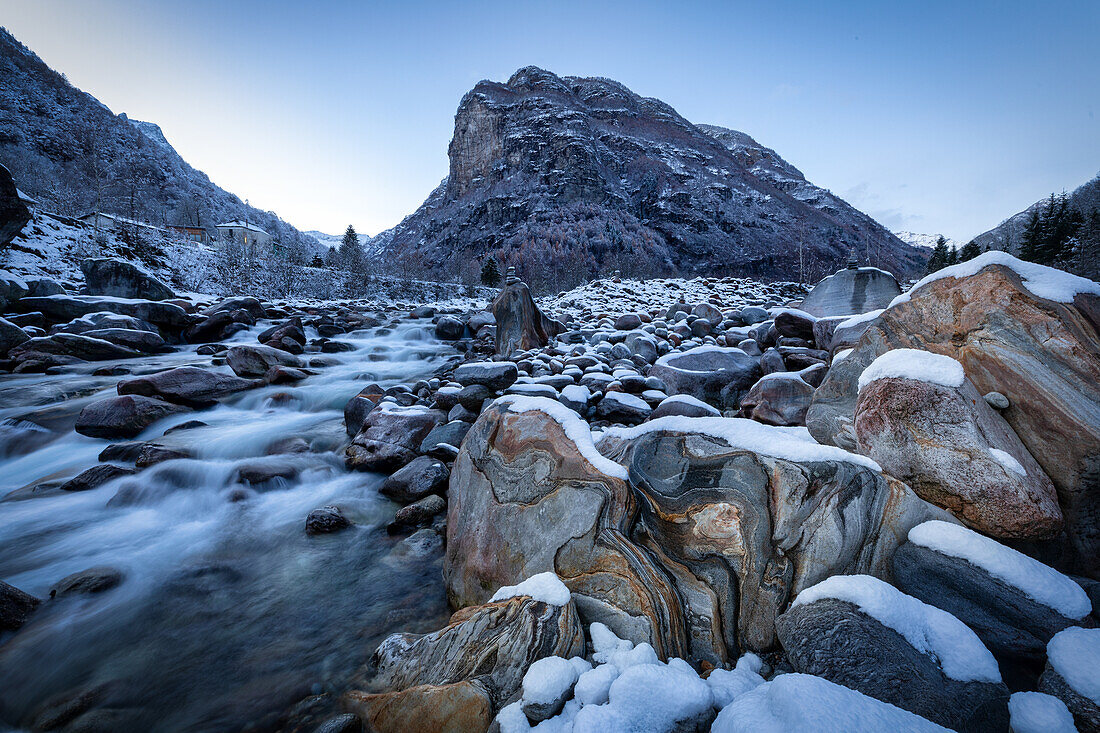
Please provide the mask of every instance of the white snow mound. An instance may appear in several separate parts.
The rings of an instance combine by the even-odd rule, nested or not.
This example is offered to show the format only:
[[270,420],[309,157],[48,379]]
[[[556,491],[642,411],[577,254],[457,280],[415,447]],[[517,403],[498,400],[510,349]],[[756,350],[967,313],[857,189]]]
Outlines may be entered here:
[[879,356],[864,370],[858,381],[858,388],[861,390],[874,381],[886,378],[900,378],[927,382],[953,388],[961,386],[966,377],[963,368],[958,361],[950,357],[916,349],[895,349]]
[[514,586],[505,586],[498,589],[489,602],[500,601],[522,596],[529,596],[534,600],[557,606],[563,606],[568,604],[570,600],[570,591],[554,572],[545,572],[533,576]]
[[1048,662],[1073,690],[1100,706],[1100,629],[1075,627],[1070,627],[1056,634],[1047,645]]

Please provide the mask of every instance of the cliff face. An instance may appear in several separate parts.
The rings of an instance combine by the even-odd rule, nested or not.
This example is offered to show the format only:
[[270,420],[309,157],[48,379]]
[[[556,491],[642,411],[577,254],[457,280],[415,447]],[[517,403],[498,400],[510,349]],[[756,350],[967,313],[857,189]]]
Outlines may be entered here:
[[455,132],[449,148],[450,174],[415,213],[376,240],[389,257],[421,272],[458,274],[491,253],[516,266],[528,281],[561,287],[602,272],[746,275],[787,279],[826,274],[844,263],[852,247],[869,263],[903,275],[920,266],[921,254],[842,200],[808,182],[796,168],[743,133],[690,123],[663,101],[641,97],[614,80],[558,76],[533,66],[519,70],[504,84],[484,80],[462,98],[455,120]]

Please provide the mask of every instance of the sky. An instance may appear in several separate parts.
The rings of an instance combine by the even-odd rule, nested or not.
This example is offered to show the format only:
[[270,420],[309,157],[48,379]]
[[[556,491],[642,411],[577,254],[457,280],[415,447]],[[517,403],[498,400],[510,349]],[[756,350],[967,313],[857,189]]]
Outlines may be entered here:
[[563,75],[612,77],[644,96],[661,98],[692,122],[716,124],[748,133],[799,168],[811,182],[835,192],[891,229],[942,234],[965,241],[1054,191],[1071,190],[1100,173],[1100,62],[1096,56],[1100,1],[844,0],[723,2],[446,1],[377,3],[348,0],[0,0],[0,23],[46,62],[116,112],[157,123],[180,154],[217,184],[303,229],[339,233],[349,224],[371,235],[393,226],[418,206],[447,173],[447,148],[459,99],[481,79],[505,80],[520,66],[537,65]]

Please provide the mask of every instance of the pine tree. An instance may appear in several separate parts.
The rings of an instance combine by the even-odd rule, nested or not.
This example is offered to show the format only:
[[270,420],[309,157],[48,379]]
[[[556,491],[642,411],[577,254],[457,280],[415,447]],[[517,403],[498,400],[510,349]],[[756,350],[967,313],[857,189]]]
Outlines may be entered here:
[[310,266],[314,268],[324,268],[324,262],[322,258],[319,254],[315,254],[313,258]]
[[499,267],[494,257],[490,256],[483,265],[481,270],[480,277],[482,284],[488,287],[495,287],[501,282],[501,276]]
[[362,252],[359,243],[359,238],[353,226],[349,225],[344,235],[339,248],[341,263],[344,269],[350,272],[354,272],[359,269],[362,261]]
[[959,253],[956,247],[951,246],[948,251],[946,261],[947,266],[958,264],[959,260]]
[[1039,253],[1042,241],[1042,223],[1039,210],[1035,208],[1032,212],[1021,238],[1019,257],[1024,260],[1035,262]]
[[975,240],[970,240],[959,252],[959,261],[964,262],[973,259],[981,254],[981,249]]
[[927,263],[927,273],[930,274],[944,268],[948,263],[949,253],[945,238],[942,235],[937,238],[936,244]]

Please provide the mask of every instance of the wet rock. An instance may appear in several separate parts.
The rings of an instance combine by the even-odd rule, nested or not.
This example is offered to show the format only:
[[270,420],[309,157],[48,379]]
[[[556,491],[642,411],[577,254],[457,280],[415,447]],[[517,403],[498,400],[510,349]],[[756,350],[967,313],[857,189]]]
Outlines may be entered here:
[[260,333],[256,338],[260,343],[296,354],[301,354],[307,339],[300,318],[296,317],[271,327]]
[[1094,733],[1100,730],[1100,703],[1097,699],[1094,662],[1097,651],[1100,647],[1100,629],[1071,628],[1060,632],[1048,645],[1048,662],[1039,682],[1039,691],[1056,697],[1064,702],[1073,716],[1076,727],[1083,733]]
[[305,522],[305,533],[312,535],[333,533],[351,526],[350,520],[346,517],[338,506],[328,505],[312,510],[308,515]]
[[219,301],[202,312],[206,316],[211,316],[217,313],[224,312],[245,311],[255,322],[266,317],[265,309],[259,300],[251,296],[236,296]]
[[18,630],[26,621],[28,617],[41,602],[39,599],[15,587],[0,581],[0,632],[9,632]]
[[766,375],[756,382],[741,402],[740,415],[766,424],[780,426],[795,426],[804,424],[806,413],[812,401],[814,388],[805,382],[797,373],[777,372]]
[[147,468],[156,464],[171,460],[191,458],[193,454],[188,450],[150,442],[144,444],[138,454],[135,464],[138,469]]
[[346,431],[348,435],[353,437],[362,427],[367,416],[378,404],[384,395],[382,388],[376,384],[372,384],[363,389],[346,403],[344,409],[344,418]]
[[551,337],[563,332],[565,328],[560,322],[550,319],[540,311],[529,292],[528,286],[513,277],[509,277],[500,293],[491,305],[496,322],[495,350],[498,355],[509,355],[518,350],[525,350],[546,345]]
[[1008,730],[1008,689],[998,678],[996,682],[978,680],[962,681],[948,677],[936,656],[919,650],[897,631],[883,624],[851,602],[829,597],[793,607],[777,619],[776,626],[783,648],[796,671],[815,675],[910,711],[960,733],[982,733]]
[[443,315],[435,325],[435,333],[436,337],[442,340],[456,340],[462,338],[466,329],[465,324],[453,317]]
[[[427,456],[419,456],[387,478],[379,489],[381,494],[401,504],[411,504],[429,495],[445,491],[450,472],[443,463]],[[439,425],[433,432],[445,427],[445,425]]]
[[515,362],[478,362],[462,364],[456,368],[454,375],[455,381],[464,386],[481,385],[492,391],[501,391],[512,385],[518,377],[518,369]]
[[109,296],[159,301],[175,298],[175,294],[170,288],[147,272],[129,262],[111,258],[94,258],[82,260],[80,267],[84,274],[87,292],[92,295]]
[[274,457],[247,461],[238,465],[236,471],[236,477],[238,481],[252,485],[262,484],[277,478],[287,480],[295,478],[301,472],[301,466],[289,459]]
[[683,352],[676,352],[661,357],[650,370],[649,375],[663,380],[671,392],[691,395],[707,403],[723,407],[736,408],[742,396],[762,374],[757,359],[736,348],[725,348],[713,346],[702,346]]
[[934,364],[944,363],[955,367],[961,379],[959,386],[947,386],[923,380],[891,377],[874,380],[860,389],[855,416],[855,429],[859,451],[875,460],[885,471],[907,483],[921,497],[952,512],[970,526],[994,537],[1020,539],[1046,539],[1061,530],[1063,522],[1053,484],[1004,419],[990,408],[953,359],[914,350],[891,351],[883,360],[892,356]]
[[209,369],[188,366],[184,366],[120,382],[116,388],[120,395],[132,394],[158,398],[170,402],[196,407],[204,407],[214,405],[221,399],[240,391],[257,387],[263,382],[225,374]]
[[189,430],[208,426],[208,424],[200,420],[189,420],[169,428],[164,431],[163,435],[168,435],[176,432]]
[[[6,247],[23,229],[32,217],[31,212],[19,195],[17,187],[11,174],[5,166],[0,165],[0,247]],[[1,293],[0,295],[0,307],[6,307]]]
[[817,317],[859,314],[887,307],[901,292],[898,282],[890,273],[871,267],[845,269],[823,279],[806,296],[800,305],[800,309]]
[[69,575],[62,579],[49,590],[49,598],[62,597],[67,595],[100,593],[111,589],[119,585],[124,579],[123,573],[115,568],[104,566],[97,566]]
[[75,477],[67,481],[60,486],[60,490],[73,492],[91,490],[119,477],[134,474],[135,470],[108,464],[99,464],[84,471]]
[[433,518],[446,511],[446,502],[440,495],[430,494],[398,510],[395,515],[393,520],[386,528],[392,535],[431,524]]
[[165,353],[172,350],[160,335],[151,331],[119,328],[108,328],[106,329],[95,329],[84,332],[84,336],[104,340],[117,345],[122,346],[147,354]]
[[157,421],[170,415],[188,411],[190,408],[166,402],[157,398],[135,395],[126,395],[102,399],[92,403],[83,408],[76,420],[75,429],[80,434],[97,438],[132,438]]
[[146,443],[143,441],[126,441],[128,442],[114,443],[109,445],[100,452],[97,459],[101,462],[117,461],[122,462],[134,462],[141,448]]
[[394,692],[373,694],[354,691],[344,695],[345,705],[361,717],[369,730],[379,733],[404,733],[417,730],[444,733],[484,733],[493,721],[493,708],[488,692],[480,682],[471,680],[444,685],[420,685]]
[[139,357],[141,352],[125,346],[117,345],[108,341],[79,334],[60,333],[49,336],[33,338],[11,349],[8,356],[17,361],[25,360],[28,354],[47,354],[68,357],[88,361],[98,361]]
[[105,311],[130,316],[170,331],[177,331],[192,324],[193,318],[182,308],[172,303],[139,299],[126,299],[111,297],[66,295],[54,295],[42,297],[28,297],[20,300],[19,306],[24,312],[39,311],[53,322],[66,322],[93,313]]
[[355,714],[349,713],[334,716],[326,720],[313,731],[313,733],[362,733],[363,727],[359,719]]
[[361,429],[345,452],[347,467],[357,470],[390,472],[398,469],[416,458],[420,444],[432,429],[445,421],[446,417],[441,411],[420,407],[407,407],[389,406],[393,403],[382,403],[368,415]]
[[652,413],[652,408],[642,399],[634,395],[621,392],[607,392],[596,405],[595,414],[596,418],[631,425],[644,421]]
[[268,384],[293,384],[304,380],[311,374],[304,370],[285,366],[278,365],[270,368],[263,377],[263,381]]
[[261,378],[274,366],[286,366],[298,368],[302,366],[301,361],[298,357],[283,350],[265,346],[241,345],[231,347],[226,354],[226,362],[237,376],[244,377]]
[[[1100,464],[1100,349],[1097,328],[1100,298],[1086,291],[1064,296],[1072,302],[1051,301],[1032,292],[1009,265],[1017,261],[1001,253],[988,252],[965,266],[978,272],[964,277],[941,277],[910,292],[908,299],[885,311],[870,325],[851,354],[833,366],[816,393],[806,424],[818,442],[855,448],[854,419],[860,372],[879,355],[896,347],[921,349],[957,358],[980,395],[994,390],[1005,395],[1012,405],[1001,414],[1056,487],[1066,526],[1064,538],[1033,549],[1058,567],[1089,576],[1100,574],[1100,474],[1095,467]],[[1052,275],[1066,283],[1066,275],[1051,270]]]

